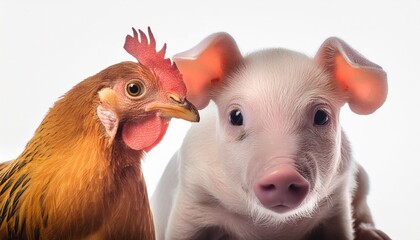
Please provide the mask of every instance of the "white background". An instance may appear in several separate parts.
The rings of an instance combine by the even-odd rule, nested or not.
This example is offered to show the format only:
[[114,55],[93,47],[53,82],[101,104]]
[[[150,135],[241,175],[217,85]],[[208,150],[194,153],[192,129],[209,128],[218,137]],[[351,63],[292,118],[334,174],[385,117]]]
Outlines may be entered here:
[[[419,114],[420,110],[420,60],[420,1],[286,1],[261,1],[257,4],[250,4],[243,1],[167,1],[121,1],[117,4],[105,1],[74,1],[64,4],[42,1],[23,3],[17,1],[1,0],[0,8],[0,160],[5,161],[17,157],[50,107],[62,95],[78,82],[115,63],[134,59],[122,48],[126,34],[131,33],[131,27],[145,29],[151,25],[159,46],[168,42],[167,56],[189,49],[211,33],[225,30],[234,37],[243,53],[270,47],[289,48],[313,56],[322,42],[329,36],[339,36],[372,61],[382,66],[388,72],[389,92],[387,103],[373,115],[361,116],[352,113],[347,106],[343,108],[341,117],[342,123],[352,143],[355,157],[367,170],[371,179],[371,191],[369,202],[377,225],[395,239],[420,239],[420,140]],[[173,120],[165,138],[148,156],[143,167],[150,193],[152,193],[167,162],[180,145],[184,135],[190,124],[179,120]]]

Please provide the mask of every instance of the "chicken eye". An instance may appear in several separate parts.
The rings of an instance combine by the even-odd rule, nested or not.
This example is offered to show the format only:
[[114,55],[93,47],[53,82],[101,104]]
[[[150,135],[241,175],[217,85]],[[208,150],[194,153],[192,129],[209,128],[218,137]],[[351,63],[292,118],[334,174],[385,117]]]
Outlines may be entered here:
[[137,80],[133,80],[127,83],[126,88],[126,92],[129,97],[136,98],[143,96],[145,89],[144,83],[139,80],[135,79]]
[[236,109],[230,112],[229,119],[230,123],[235,126],[239,126],[243,125],[243,116],[240,110]]
[[314,124],[317,125],[326,125],[329,121],[329,117],[327,113],[323,110],[319,110],[315,113],[314,120]]

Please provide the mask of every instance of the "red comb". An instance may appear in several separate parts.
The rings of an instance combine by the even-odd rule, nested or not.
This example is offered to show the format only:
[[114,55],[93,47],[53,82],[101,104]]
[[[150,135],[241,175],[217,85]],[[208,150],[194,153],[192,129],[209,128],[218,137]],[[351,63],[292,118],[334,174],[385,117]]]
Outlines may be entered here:
[[139,42],[138,33],[133,27],[133,36],[127,35],[124,47],[125,50],[138,60],[138,62],[147,67],[158,76],[163,86],[167,90],[174,91],[181,95],[181,97],[185,96],[186,88],[183,82],[181,74],[174,63],[173,65],[169,58],[165,58],[166,42],[158,53],[156,50],[156,42],[149,26],[148,31],[150,42],[149,44],[146,34],[142,31],[138,30],[140,34],[140,40]]

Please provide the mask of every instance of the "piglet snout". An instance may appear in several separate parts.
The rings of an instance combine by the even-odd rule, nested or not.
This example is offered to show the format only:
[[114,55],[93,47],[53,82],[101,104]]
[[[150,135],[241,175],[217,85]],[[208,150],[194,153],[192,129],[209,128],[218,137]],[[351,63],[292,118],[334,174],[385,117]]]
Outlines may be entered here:
[[275,169],[260,177],[256,182],[254,186],[254,190],[255,194],[262,204],[265,207],[279,213],[283,213],[298,207],[308,194],[310,186],[307,180],[295,170],[293,166],[286,166],[279,166]]

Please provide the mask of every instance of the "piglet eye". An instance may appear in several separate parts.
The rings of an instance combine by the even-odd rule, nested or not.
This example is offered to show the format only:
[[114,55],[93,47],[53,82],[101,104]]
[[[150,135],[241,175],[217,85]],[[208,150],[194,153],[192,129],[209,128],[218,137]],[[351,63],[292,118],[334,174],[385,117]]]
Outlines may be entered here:
[[326,125],[329,121],[329,117],[326,111],[322,110],[318,110],[315,114],[314,119],[314,124],[317,125]]
[[144,84],[141,80],[135,79],[131,80],[126,84],[126,93],[129,97],[133,98],[137,98],[142,97],[145,92],[145,88]]
[[229,119],[230,123],[235,126],[239,126],[243,125],[243,117],[241,111],[237,109],[230,111]]

